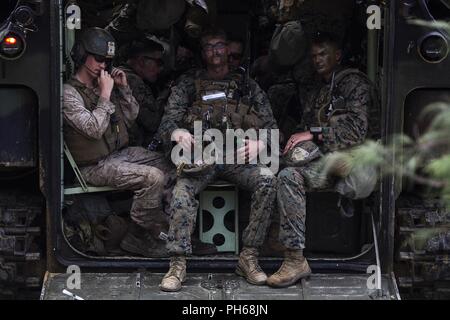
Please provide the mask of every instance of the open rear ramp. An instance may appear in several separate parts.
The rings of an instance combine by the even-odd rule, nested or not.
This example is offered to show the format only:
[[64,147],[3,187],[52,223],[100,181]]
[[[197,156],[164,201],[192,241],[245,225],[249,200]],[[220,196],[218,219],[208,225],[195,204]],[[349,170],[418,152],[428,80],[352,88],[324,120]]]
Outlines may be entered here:
[[245,280],[231,273],[219,273],[211,274],[203,273],[189,274],[180,292],[168,293],[160,291],[158,286],[164,274],[148,273],[91,273],[81,274],[81,289],[67,290],[68,281],[72,274],[55,274],[47,273],[42,290],[41,300],[70,300],[74,299],[95,300],[384,300],[399,299],[398,291],[392,277],[382,276],[381,290],[367,288],[367,282],[369,275],[361,274],[313,274],[309,279],[304,279],[292,287],[281,289],[276,289],[265,286],[255,286],[248,284]]

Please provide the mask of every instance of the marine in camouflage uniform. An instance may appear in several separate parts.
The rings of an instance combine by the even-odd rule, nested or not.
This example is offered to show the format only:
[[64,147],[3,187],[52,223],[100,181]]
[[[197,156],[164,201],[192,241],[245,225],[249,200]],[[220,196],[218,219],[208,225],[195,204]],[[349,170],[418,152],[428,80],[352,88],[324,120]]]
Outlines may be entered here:
[[[323,80],[322,87],[311,98],[305,109],[298,133],[290,138],[284,151],[285,155],[293,166],[283,169],[278,176],[278,190],[277,199],[280,216],[280,241],[286,249],[286,255],[282,267],[267,280],[268,284],[275,287],[285,287],[293,284],[301,278],[309,275],[311,271],[303,254],[305,244],[306,192],[311,190],[332,189],[342,194],[348,195],[347,184],[342,181],[354,178],[351,170],[344,165],[329,169],[326,155],[338,150],[344,150],[361,144],[366,138],[369,126],[368,115],[374,103],[372,94],[373,88],[367,77],[357,70],[345,69],[340,66],[341,52],[340,47],[331,35],[322,34],[314,40],[311,50],[313,61],[316,71]],[[298,160],[298,166],[292,163]]]
[[[191,235],[195,228],[198,206],[195,196],[211,182],[219,178],[235,183],[240,187],[253,193],[249,224],[243,233],[244,247],[240,256],[237,272],[253,284],[264,284],[267,277],[257,264],[258,247],[262,246],[270,220],[270,215],[275,206],[276,188],[276,178],[272,175],[262,174],[263,165],[248,164],[236,165],[228,164],[222,165],[214,164],[205,167],[198,172],[180,170],[180,174],[174,190],[171,205],[172,211],[167,246],[172,257],[169,271],[163,279],[160,288],[165,291],[179,291],[186,275],[186,256],[191,254]],[[227,58],[226,36],[223,32],[213,31],[202,37],[203,56],[208,66],[207,70],[197,72],[195,77],[185,75],[172,89],[160,129],[163,140],[169,152],[172,146],[171,137],[177,129],[184,128],[193,133],[193,121],[203,120],[203,111],[211,109],[201,101],[205,93],[221,91],[226,93],[228,110],[232,113],[226,115],[230,121],[231,128],[241,128],[245,130],[251,128],[277,129],[277,125],[273,117],[269,102],[265,94],[253,80],[249,82],[252,95],[248,102],[240,81],[241,77],[238,73],[229,73]],[[213,107],[211,117],[211,128],[220,128],[219,121],[214,121],[217,117],[223,119],[224,114],[216,114],[216,110],[222,110],[219,105]],[[182,139],[187,139],[190,145],[192,136],[186,132]],[[237,114],[238,110],[246,110],[241,114]],[[249,141],[254,146],[259,142]],[[252,110],[256,118],[251,116]]]
[[148,147],[154,138],[161,121],[166,101],[163,95],[155,97],[152,88],[141,79],[129,66],[125,65],[120,67],[127,75],[130,87],[132,89],[133,95],[140,105],[139,113],[135,122],[129,130],[130,140],[130,145],[137,146]]
[[158,44],[154,42],[136,42],[129,52],[129,57],[127,63],[119,68],[126,73],[129,86],[132,89],[133,95],[139,104],[139,112],[135,122],[129,130],[130,141],[130,145],[135,146],[141,146],[147,148],[154,137],[160,124],[164,110],[164,106],[166,102],[163,95],[155,97],[156,90],[155,83],[158,79],[158,77],[164,66],[162,58],[163,54],[163,48]]
[[73,78],[64,85],[64,103],[63,107],[64,125],[64,138],[85,180],[90,184],[96,186],[111,186],[119,189],[135,191],[130,214],[132,219],[132,223],[128,233],[121,244],[123,250],[147,256],[156,254],[151,250],[157,247],[157,235],[151,233],[164,223],[158,218],[162,216],[162,199],[167,163],[163,154],[151,152],[139,147],[128,147],[128,129],[138,115],[139,106],[128,85],[125,73],[119,69],[113,69],[111,75],[105,70],[112,61],[114,54],[115,42],[111,35],[103,29],[94,28],[85,30],[80,41],[75,45],[72,54],[77,65],[77,71]]
[[[127,65],[120,67],[126,73],[129,85],[132,90],[134,96],[140,105],[139,112],[136,121],[130,129],[129,127],[130,145],[142,146],[151,150],[155,150],[159,148],[160,138],[156,133],[161,121],[168,95],[168,90],[161,90],[157,98],[154,97],[155,87],[155,83],[159,78],[160,73],[163,69],[163,47],[158,43],[151,41],[144,42],[135,42],[130,51]],[[163,232],[167,234],[169,224],[168,222],[170,213],[168,209],[172,195],[172,191],[176,181],[176,167],[167,159],[165,174],[166,178],[163,196],[163,203],[166,213],[158,220],[165,221],[163,229],[158,225],[157,233]],[[193,247],[195,254],[210,254],[218,252],[215,245],[201,243],[198,238],[193,238]]]

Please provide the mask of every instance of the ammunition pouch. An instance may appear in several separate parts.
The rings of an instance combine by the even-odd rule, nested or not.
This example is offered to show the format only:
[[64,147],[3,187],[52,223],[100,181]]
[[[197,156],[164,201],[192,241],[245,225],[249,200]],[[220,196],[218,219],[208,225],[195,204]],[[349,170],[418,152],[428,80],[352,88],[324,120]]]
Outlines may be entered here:
[[[248,100],[240,98],[240,91],[237,84],[241,79],[217,81],[209,80],[195,80],[196,94],[196,99],[186,115],[183,121],[188,129],[193,127],[195,121],[202,121],[205,129],[212,128],[221,130],[228,129],[241,129],[246,130],[252,128],[258,129],[262,127],[262,123],[259,119],[258,113],[250,106],[242,102]],[[236,77],[242,77],[239,75],[232,75]]]

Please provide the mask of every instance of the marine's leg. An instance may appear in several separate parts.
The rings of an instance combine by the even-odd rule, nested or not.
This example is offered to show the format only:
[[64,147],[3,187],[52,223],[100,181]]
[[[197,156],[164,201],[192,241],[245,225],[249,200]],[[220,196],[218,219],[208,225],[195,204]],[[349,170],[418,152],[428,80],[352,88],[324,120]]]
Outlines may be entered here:
[[133,201],[130,213],[132,221],[128,232],[121,244],[122,249],[134,253],[151,257],[165,255],[165,249],[159,242],[157,231],[162,229],[164,224],[164,220],[160,218],[163,214],[161,201],[164,184],[164,173],[157,168],[150,165],[145,164],[144,159],[150,159],[144,148],[128,148],[115,153],[99,163],[98,165],[81,169],[88,182],[95,185],[104,185],[113,186],[120,189],[134,191]]
[[176,167],[165,157],[163,153],[159,152],[150,151],[140,147],[131,147],[126,149],[128,162],[129,161],[133,163],[152,166],[164,173],[164,178],[163,187],[161,193],[161,197],[162,209],[159,214],[156,214],[151,217],[152,220],[150,224],[153,236],[158,237],[161,232],[168,233],[170,209],[170,201],[172,196],[172,192],[176,182]]
[[191,236],[195,226],[198,208],[198,202],[194,197],[201,191],[214,179],[214,171],[194,178],[182,177],[178,179],[174,189],[170,207],[171,211],[170,225],[168,234],[168,238],[166,247],[171,257],[170,267],[169,270],[163,278],[159,288],[163,291],[179,291],[186,277],[186,256],[192,254],[192,249]]
[[267,280],[268,285],[275,287],[286,287],[292,285],[300,279],[308,276],[311,272],[310,268],[306,259],[303,255],[303,249],[305,248],[306,198],[306,191],[313,189],[322,189],[330,186],[331,180],[327,177],[323,171],[323,163],[319,160],[307,164],[301,167],[289,167],[282,170],[278,176],[277,201],[280,218],[280,225],[279,238],[281,243],[285,248],[285,258],[280,269]]
[[241,253],[236,272],[240,275],[245,277],[248,282],[257,285],[265,284],[267,277],[260,267],[257,260],[259,247],[263,244],[271,219],[271,215],[276,204],[276,176],[266,173],[270,170],[263,170],[264,166],[254,165],[234,165],[232,166],[225,166],[225,170],[220,175],[222,178],[235,183],[241,188],[252,192],[251,209],[249,223],[243,233],[243,241],[244,247]]

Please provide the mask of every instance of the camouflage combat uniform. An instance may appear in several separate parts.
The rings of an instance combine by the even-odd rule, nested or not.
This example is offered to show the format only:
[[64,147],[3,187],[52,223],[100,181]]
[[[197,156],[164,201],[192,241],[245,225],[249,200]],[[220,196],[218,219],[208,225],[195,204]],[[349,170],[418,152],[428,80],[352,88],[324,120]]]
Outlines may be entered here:
[[141,77],[137,75],[131,67],[127,66],[120,67],[126,74],[128,83],[133,93],[134,98],[136,99],[139,105],[139,112],[135,122],[129,130],[130,142],[130,146],[138,146],[147,147],[156,133],[161,121],[164,110],[165,101],[160,97],[155,98],[152,87],[144,81]]
[[281,132],[282,136],[281,140],[284,142],[294,133],[302,115],[301,105],[299,100],[298,87],[296,83],[289,73],[281,77],[278,77],[277,81],[268,89],[267,93],[273,113]]
[[[139,147],[127,147],[128,139],[127,128],[131,126],[138,113],[139,107],[129,87],[115,87],[111,95],[111,100],[107,101],[100,97],[98,88],[90,89],[74,78],[64,85],[64,104],[63,108],[64,122],[64,138],[86,181],[95,186],[111,186],[121,189],[134,191],[134,197],[131,212],[131,218],[139,225],[150,231],[156,215],[161,214],[163,190],[165,179],[165,173],[168,165],[163,154],[151,152]],[[115,138],[115,125],[111,122],[112,117],[118,118],[118,124],[117,135],[121,138]]]
[[335,77],[335,83],[332,93],[334,98],[344,98],[330,110],[330,83],[323,86],[311,99],[305,110],[298,132],[308,131],[309,127],[324,127],[323,143],[318,146],[325,156],[314,160],[301,166],[284,168],[278,175],[278,208],[280,215],[280,233],[279,237],[282,244],[288,249],[296,250],[305,248],[305,225],[306,213],[305,192],[322,189],[332,189],[341,194],[344,193],[340,182],[350,177],[352,173],[347,177],[340,179],[336,176],[323,173],[326,165],[326,155],[334,151],[346,149],[361,144],[367,136],[369,127],[368,114],[373,108],[374,101],[372,85],[365,75],[355,70],[337,70]]
[[[270,215],[275,206],[276,192],[276,179],[273,175],[261,174],[262,165],[251,164],[239,165],[233,165],[229,164],[221,165],[216,164],[195,175],[189,175],[183,171],[179,177],[173,193],[171,205],[171,220],[167,244],[167,248],[171,254],[187,255],[192,254],[191,235],[194,231],[198,207],[198,202],[194,197],[200,192],[211,182],[219,178],[235,183],[243,189],[252,192],[252,203],[249,224],[243,233],[243,245],[249,247],[258,247],[262,245],[270,222]],[[167,105],[160,129],[161,135],[168,151],[171,149],[172,143],[170,139],[173,131],[179,128],[187,129],[193,133],[193,129],[187,120],[193,111],[197,95],[196,80],[207,80],[204,71],[199,71],[194,78],[188,75],[181,78],[177,85],[172,88],[172,92]],[[262,129],[277,129],[276,123],[273,117],[269,102],[265,94],[252,79],[250,83],[252,93],[251,104],[257,112]],[[233,76],[229,75],[225,80],[231,80]]]

